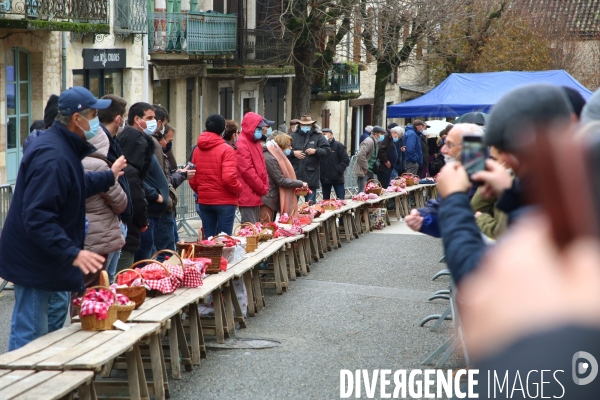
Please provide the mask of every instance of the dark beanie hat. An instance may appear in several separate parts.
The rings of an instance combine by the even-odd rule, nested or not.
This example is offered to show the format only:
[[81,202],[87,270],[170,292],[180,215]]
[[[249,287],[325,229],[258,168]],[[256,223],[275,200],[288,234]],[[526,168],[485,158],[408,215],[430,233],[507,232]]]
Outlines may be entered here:
[[580,92],[571,87],[565,86],[560,87],[564,90],[572,107],[575,114],[580,118],[582,110],[586,103],[586,101],[583,97]]
[[221,135],[225,130],[226,125],[225,118],[218,114],[210,114],[206,120],[205,125],[206,131],[214,133]]
[[48,100],[46,106],[44,110],[44,116],[43,120],[46,128],[52,125],[56,118],[58,114],[58,102],[59,96],[52,94]]
[[568,122],[571,118],[572,109],[565,92],[562,88],[547,84],[532,84],[515,89],[503,96],[493,108],[485,130],[484,139],[486,145],[495,147],[502,151],[515,151],[534,138],[528,134],[528,127],[539,124],[550,124],[560,121]]

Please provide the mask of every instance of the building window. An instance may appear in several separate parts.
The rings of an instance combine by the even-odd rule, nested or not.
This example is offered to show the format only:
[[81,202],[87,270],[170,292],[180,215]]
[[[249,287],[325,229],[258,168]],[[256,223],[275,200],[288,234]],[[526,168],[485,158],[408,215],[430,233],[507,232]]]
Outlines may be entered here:
[[330,128],[330,111],[329,109],[325,109],[321,111],[321,116],[322,128]]
[[219,112],[225,119],[233,119],[233,89],[229,87],[221,88],[219,92],[220,104],[219,102],[220,107]]
[[123,74],[122,69],[106,69],[104,70],[94,69],[88,70],[73,70],[73,86],[83,86],[90,90],[96,97],[101,97],[107,94],[114,94],[123,97]]
[[153,104],[161,105],[162,106],[169,110],[169,104],[170,96],[169,98],[170,86],[170,80],[159,80],[154,82],[153,93]]

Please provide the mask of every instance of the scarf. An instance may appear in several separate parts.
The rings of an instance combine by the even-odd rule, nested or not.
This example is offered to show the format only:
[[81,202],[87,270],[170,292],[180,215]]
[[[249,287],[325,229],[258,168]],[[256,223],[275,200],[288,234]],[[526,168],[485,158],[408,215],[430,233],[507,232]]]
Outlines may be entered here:
[[[297,180],[295,172],[290,162],[276,142],[271,140],[266,143],[267,149],[269,152],[277,161],[284,177],[293,180]],[[280,214],[286,213],[288,216],[298,217],[297,203],[297,199],[295,195],[295,189],[290,187],[279,187],[280,209]]]

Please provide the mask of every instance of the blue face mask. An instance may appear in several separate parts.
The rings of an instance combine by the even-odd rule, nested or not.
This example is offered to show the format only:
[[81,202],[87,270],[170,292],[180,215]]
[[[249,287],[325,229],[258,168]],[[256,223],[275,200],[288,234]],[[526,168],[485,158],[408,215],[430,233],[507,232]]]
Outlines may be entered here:
[[88,121],[89,125],[89,130],[84,130],[84,134],[87,141],[91,140],[91,139],[97,135],[98,131],[100,125],[98,116],[93,119]]
[[268,127],[267,131],[266,136],[268,136],[272,134],[272,128],[270,127]]
[[256,140],[260,140],[261,139],[263,134],[262,133],[262,128],[256,128],[254,135],[254,139]]
[[311,128],[310,126],[304,125],[302,126],[300,127],[302,128],[300,128],[303,133],[307,133],[310,132]]
[[291,154],[291,149],[286,149],[285,151],[285,155],[288,156]]
[[384,140],[384,135],[380,135],[378,141],[379,139],[379,143],[380,142]]
[[395,142],[398,142],[399,140],[399,138],[395,137],[397,138],[393,138],[394,143]]

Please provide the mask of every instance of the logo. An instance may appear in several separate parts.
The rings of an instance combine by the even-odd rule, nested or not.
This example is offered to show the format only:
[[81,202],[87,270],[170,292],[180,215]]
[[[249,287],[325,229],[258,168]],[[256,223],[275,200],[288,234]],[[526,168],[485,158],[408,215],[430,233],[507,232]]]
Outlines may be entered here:
[[[586,385],[592,382],[596,377],[598,373],[598,365],[597,361],[594,356],[587,352],[583,351],[579,351],[573,355],[572,362],[572,376],[575,384],[580,385]],[[579,376],[588,373],[589,370],[589,375],[584,378],[579,378]],[[585,358],[586,362],[580,360]]]

